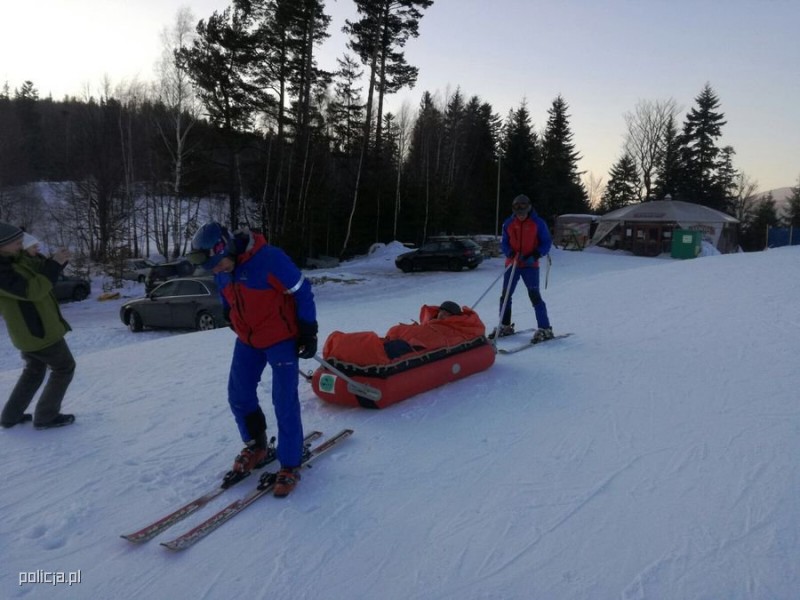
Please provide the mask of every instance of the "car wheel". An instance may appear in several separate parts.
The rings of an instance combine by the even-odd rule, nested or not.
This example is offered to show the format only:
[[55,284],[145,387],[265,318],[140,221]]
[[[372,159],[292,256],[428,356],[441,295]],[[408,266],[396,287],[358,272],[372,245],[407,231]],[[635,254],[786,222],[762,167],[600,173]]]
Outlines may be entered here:
[[402,272],[407,273],[411,272],[413,269],[413,264],[408,260],[404,260],[399,265]]
[[475,270],[473,269],[477,268],[478,264],[471,264],[473,265],[468,265],[468,269],[471,270]]
[[130,331],[135,333],[143,331],[143,323],[141,317],[137,311],[133,310],[129,312],[128,324]]
[[75,301],[82,301],[86,299],[89,295],[89,290],[83,285],[79,285],[74,288],[72,295],[72,299]]
[[203,331],[212,330],[217,328],[216,320],[213,315],[207,312],[203,311],[197,317],[196,321],[196,325],[198,330]]
[[452,259],[449,263],[449,269],[452,271],[460,271],[462,270],[462,266],[461,262],[457,259]]

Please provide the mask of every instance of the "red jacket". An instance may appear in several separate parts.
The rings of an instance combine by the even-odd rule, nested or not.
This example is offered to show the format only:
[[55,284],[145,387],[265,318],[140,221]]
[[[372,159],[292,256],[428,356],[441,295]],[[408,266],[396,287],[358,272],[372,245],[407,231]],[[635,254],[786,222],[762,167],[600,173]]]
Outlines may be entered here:
[[[510,265],[514,256],[529,256],[536,250],[540,256],[548,255],[552,244],[552,239],[546,224],[539,216],[532,212],[526,219],[520,220],[513,215],[504,221],[501,245],[502,250],[507,257],[506,266]],[[530,257],[527,261],[518,260],[517,267],[538,267],[538,260]]]
[[254,348],[266,348],[282,341],[296,337],[298,332],[298,319],[310,323],[316,321],[316,311],[310,284],[285,253],[277,247],[268,245],[261,234],[252,234],[251,240],[247,248],[236,257],[236,267],[232,273],[220,273],[215,276],[222,297],[224,309],[229,310],[229,317],[234,330],[241,341]]

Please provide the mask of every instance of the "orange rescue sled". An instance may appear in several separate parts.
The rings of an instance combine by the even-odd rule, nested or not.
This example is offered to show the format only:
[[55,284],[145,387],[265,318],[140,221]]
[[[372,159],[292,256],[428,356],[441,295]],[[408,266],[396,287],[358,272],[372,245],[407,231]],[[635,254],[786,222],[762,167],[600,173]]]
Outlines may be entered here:
[[[326,341],[323,352],[324,360],[332,366],[333,371],[321,365],[314,373],[311,381],[314,392],[323,401],[344,406],[375,408],[384,408],[417,394],[490,368],[495,360],[495,349],[485,336],[485,326],[471,309],[463,307],[463,314],[439,321],[432,319],[439,307],[423,305],[420,312],[420,324],[394,326],[383,339],[373,332],[357,332],[353,333],[333,332]],[[392,339],[403,339],[413,347],[413,351],[394,359],[387,357],[383,343]],[[348,379],[380,391],[380,398],[376,400],[357,394],[357,386],[349,385]]]

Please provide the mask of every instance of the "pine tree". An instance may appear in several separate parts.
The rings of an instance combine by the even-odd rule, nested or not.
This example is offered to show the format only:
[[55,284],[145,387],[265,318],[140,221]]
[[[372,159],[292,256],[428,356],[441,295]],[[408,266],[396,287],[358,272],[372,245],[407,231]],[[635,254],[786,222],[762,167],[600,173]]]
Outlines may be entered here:
[[738,172],[733,165],[733,156],[736,154],[732,146],[726,146],[721,149],[717,167],[712,188],[713,192],[713,200],[716,205],[723,207],[722,210],[731,214],[734,212],[734,197],[736,194]]
[[460,169],[462,184],[459,189],[459,204],[460,222],[464,233],[487,231],[486,224],[496,221],[497,179],[497,170],[498,150],[501,126],[501,120],[489,104],[481,101],[479,97],[474,96],[466,103],[462,141],[463,148]]
[[419,242],[425,241],[432,224],[435,225],[439,215],[438,206],[439,206],[441,173],[441,151],[444,116],[441,110],[437,107],[431,94],[427,91],[423,93],[417,118],[412,131],[408,158],[409,182],[413,190],[413,207],[410,212],[414,215],[414,229],[417,233]]
[[667,196],[675,198],[679,181],[681,176],[681,164],[680,160],[681,142],[673,115],[668,121],[665,126],[661,143],[662,151],[657,170],[657,179],[655,189],[655,199],[663,199]]
[[695,98],[696,106],[687,114],[681,137],[681,174],[677,189],[680,199],[705,205],[718,210],[726,210],[724,195],[720,189],[716,175],[719,165],[720,148],[716,144],[721,135],[721,127],[726,124],[723,113],[717,111],[720,101],[708,83],[700,94]]
[[779,218],[777,213],[776,202],[771,193],[767,193],[762,199],[755,210],[752,219],[748,222],[744,224],[742,233],[741,242],[742,247],[746,250],[753,251],[763,250],[767,244],[767,231],[769,227],[777,227],[779,223]]
[[328,119],[332,128],[334,148],[338,151],[349,154],[355,154],[360,140],[359,135],[364,116],[364,105],[360,96],[362,88],[358,87],[357,83],[363,73],[358,67],[357,62],[349,55],[344,55],[343,59],[337,59],[339,68],[335,75],[334,87],[335,93],[334,100],[329,106],[329,112]]
[[[787,204],[784,219],[788,227],[800,228],[800,178],[798,178],[798,186],[791,188],[791,193],[787,200]],[[800,236],[800,232],[798,232],[797,236]]]
[[538,209],[539,191],[538,185],[541,169],[541,151],[538,137],[534,130],[526,101],[523,101],[519,108],[511,110],[505,122],[501,150],[500,176],[501,180],[501,199],[505,198],[509,204],[514,197],[520,194],[526,194]]
[[448,191],[452,191],[460,177],[460,172],[461,155],[464,149],[463,144],[465,121],[465,102],[459,87],[448,100],[444,115],[444,130],[443,147],[445,163],[444,183]]
[[615,164],[609,173],[609,181],[603,194],[598,210],[602,213],[610,212],[630,204],[638,203],[640,199],[639,191],[641,184],[635,159],[629,153],[625,153]]
[[314,87],[319,85],[326,86],[330,83],[331,74],[318,68],[313,48],[330,36],[327,32],[331,17],[324,13],[324,4],[319,0],[282,0],[281,4],[289,5],[289,32],[291,43],[288,65],[289,90],[295,100],[293,105],[294,127],[298,135],[307,130],[313,117],[311,98]]
[[577,163],[581,156],[575,149],[572,132],[569,124],[568,105],[559,94],[548,111],[549,116],[542,143],[541,196],[538,201],[537,209],[541,215],[553,218],[559,214],[570,213],[583,213],[589,211],[587,195],[580,180]]
[[253,16],[248,0],[234,0],[233,4],[220,14],[215,11],[207,21],[201,19],[196,28],[197,35],[190,47],[182,47],[175,53],[180,67],[187,72],[196,86],[197,91],[212,124],[222,130],[228,154],[228,165],[229,220],[234,227],[238,226],[240,214],[241,190],[239,173],[240,139],[236,133],[251,130],[254,108],[265,103],[264,97],[249,76],[257,55],[255,41],[252,31]]
[[376,123],[375,148],[380,147],[384,95],[395,93],[404,87],[414,87],[419,69],[407,63],[404,53],[400,51],[411,37],[417,37],[423,10],[433,5],[433,0],[353,0],[361,18],[357,21],[347,20],[344,31],[350,35],[349,47],[357,53],[368,70],[369,83],[364,130],[364,145],[369,146],[372,124]]
[[14,105],[20,127],[22,142],[17,151],[22,155],[26,173],[26,177],[30,180],[40,179],[45,168],[44,145],[43,141],[42,118],[39,109],[39,93],[32,81],[25,81],[20,89],[15,90],[14,97]]

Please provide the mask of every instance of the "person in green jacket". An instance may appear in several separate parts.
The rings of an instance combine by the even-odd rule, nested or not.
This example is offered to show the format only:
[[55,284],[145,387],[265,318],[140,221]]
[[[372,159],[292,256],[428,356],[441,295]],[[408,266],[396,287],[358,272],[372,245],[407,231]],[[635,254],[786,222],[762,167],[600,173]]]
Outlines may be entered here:
[[[64,338],[70,327],[61,314],[52,286],[70,257],[68,250],[59,250],[50,258],[39,255],[31,255],[23,250],[23,231],[15,226],[0,221],[0,312],[6,324],[11,342],[20,350],[25,366],[0,415],[0,426],[7,428],[32,420],[36,429],[47,429],[72,424],[75,419],[74,415],[60,413],[62,401],[75,371],[75,361]],[[44,381],[48,367],[51,372],[32,415],[25,412]]]

